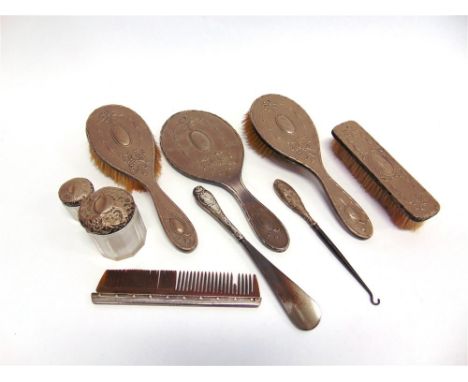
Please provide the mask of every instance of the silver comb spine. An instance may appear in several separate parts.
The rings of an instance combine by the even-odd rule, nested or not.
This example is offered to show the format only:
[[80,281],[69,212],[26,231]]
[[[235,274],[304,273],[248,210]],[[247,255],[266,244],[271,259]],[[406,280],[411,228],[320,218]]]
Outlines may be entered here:
[[114,293],[92,293],[91,296],[93,304],[126,305],[177,305],[182,306],[186,305],[191,306],[214,306],[237,307],[258,307],[261,302],[261,297],[240,295],[238,296],[212,296],[176,295],[134,294]]

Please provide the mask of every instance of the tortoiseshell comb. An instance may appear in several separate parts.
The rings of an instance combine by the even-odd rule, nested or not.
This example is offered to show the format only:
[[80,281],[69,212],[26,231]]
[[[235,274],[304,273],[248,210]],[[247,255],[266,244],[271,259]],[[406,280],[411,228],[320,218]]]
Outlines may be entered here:
[[93,303],[99,304],[157,305],[186,305],[209,306],[225,306],[258,307],[262,301],[256,275],[238,274],[237,281],[231,273],[208,272],[194,271],[156,270],[106,270],[96,288],[96,292],[91,294]]

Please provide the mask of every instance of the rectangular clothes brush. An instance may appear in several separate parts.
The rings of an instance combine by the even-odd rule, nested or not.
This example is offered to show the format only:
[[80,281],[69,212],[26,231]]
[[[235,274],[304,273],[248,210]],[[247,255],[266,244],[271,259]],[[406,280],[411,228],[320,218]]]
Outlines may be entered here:
[[419,184],[413,176],[402,167],[372,136],[357,123],[353,121],[348,121],[337,126],[332,130],[332,134],[335,139],[332,147],[335,154],[345,165],[356,179],[360,182],[370,195],[374,197],[386,210],[394,224],[400,228],[414,230],[420,227],[424,221],[437,214],[440,208],[439,204],[424,187]]
[[260,292],[256,275],[238,274],[236,281],[231,273],[191,271],[157,270],[106,270],[103,275],[97,287],[95,293],[90,294],[94,304],[104,304],[155,305],[183,305],[216,306],[258,307],[261,302]]

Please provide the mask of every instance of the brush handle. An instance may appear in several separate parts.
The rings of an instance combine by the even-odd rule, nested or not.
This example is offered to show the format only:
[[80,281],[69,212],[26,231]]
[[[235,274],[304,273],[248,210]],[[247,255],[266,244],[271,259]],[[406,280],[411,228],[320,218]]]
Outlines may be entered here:
[[282,252],[286,250],[289,244],[289,237],[285,228],[281,222],[272,212],[253,196],[240,180],[225,184],[226,189],[231,192],[238,201],[246,216],[249,223],[259,239],[264,245],[273,250],[278,252]]
[[373,233],[373,229],[371,221],[365,212],[355,200],[337,183],[332,179],[325,169],[318,171],[315,168],[313,171],[317,176],[322,184],[327,195],[331,203],[339,218],[344,225],[352,234],[361,239],[367,239],[371,237]]
[[260,271],[283,308],[291,321],[300,329],[305,330],[310,330],[316,327],[320,321],[321,315],[320,310],[316,302],[295,283],[277,268],[254,247],[250,244],[224,214],[216,200],[212,194],[201,186],[197,186],[193,191],[195,197],[200,206],[226,228],[244,247],[247,251],[250,257]]
[[192,224],[185,214],[181,210],[162,190],[155,181],[146,187],[147,188],[152,198],[164,230],[170,241],[178,248],[184,251],[191,251],[196,247],[198,242],[196,232]]

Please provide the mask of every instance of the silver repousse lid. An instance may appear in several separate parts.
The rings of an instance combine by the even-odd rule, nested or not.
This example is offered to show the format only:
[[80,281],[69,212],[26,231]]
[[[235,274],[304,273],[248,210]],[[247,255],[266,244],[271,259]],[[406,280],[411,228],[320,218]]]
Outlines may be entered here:
[[131,220],[134,214],[136,206],[131,194],[120,188],[112,187],[104,187],[95,192],[83,201],[79,210],[79,220],[82,226],[90,233],[101,235],[106,235],[118,231],[127,225]]
[[73,178],[64,183],[60,188],[58,193],[59,197],[63,204],[70,207],[78,207],[83,200],[92,193],[94,192],[94,188],[92,183],[88,179],[84,178]]

